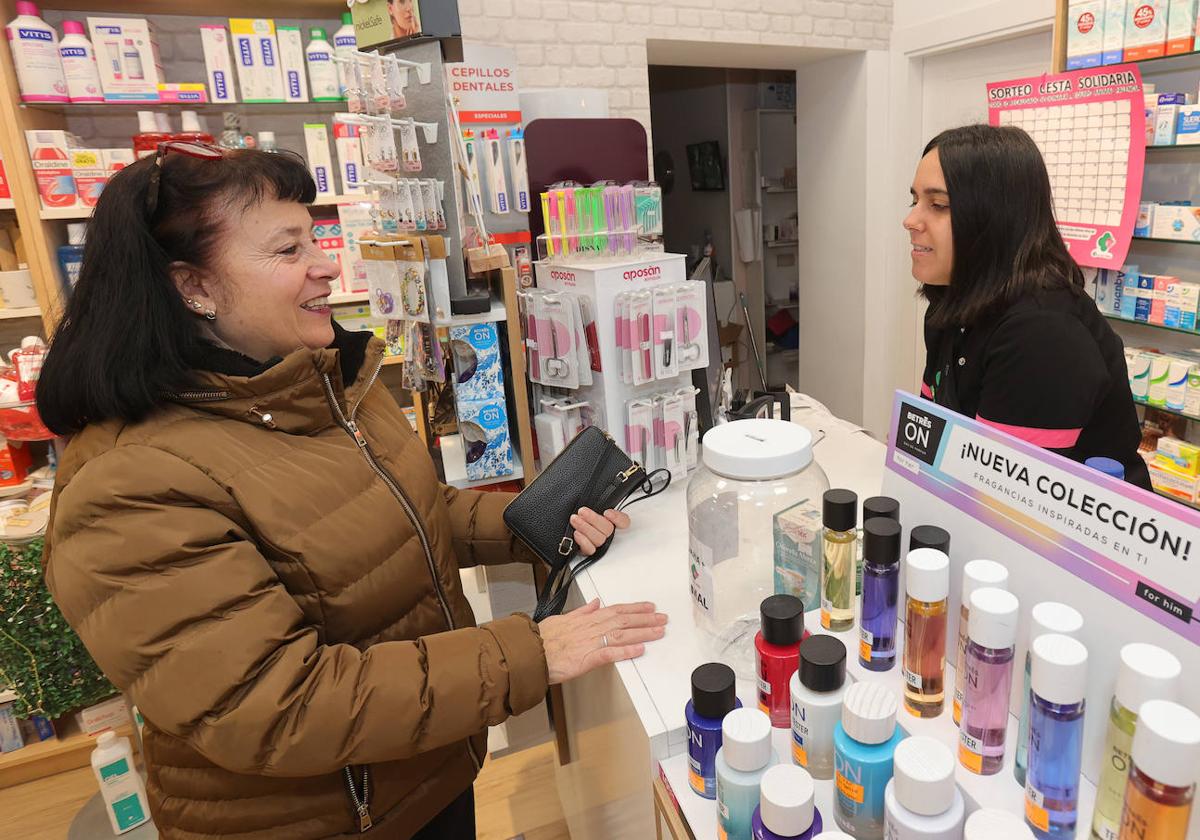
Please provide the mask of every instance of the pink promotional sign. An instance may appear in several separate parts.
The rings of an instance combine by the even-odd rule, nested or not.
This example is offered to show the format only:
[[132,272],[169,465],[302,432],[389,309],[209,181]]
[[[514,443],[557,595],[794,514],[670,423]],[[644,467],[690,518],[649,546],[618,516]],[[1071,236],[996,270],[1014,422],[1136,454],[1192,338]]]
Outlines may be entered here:
[[1042,152],[1052,184],[1057,224],[1073,258],[1079,265],[1118,269],[1126,260],[1135,225],[1142,187],[1146,124],[1140,73],[1134,65],[1116,65],[987,84],[989,124],[1018,126],[1030,134]]

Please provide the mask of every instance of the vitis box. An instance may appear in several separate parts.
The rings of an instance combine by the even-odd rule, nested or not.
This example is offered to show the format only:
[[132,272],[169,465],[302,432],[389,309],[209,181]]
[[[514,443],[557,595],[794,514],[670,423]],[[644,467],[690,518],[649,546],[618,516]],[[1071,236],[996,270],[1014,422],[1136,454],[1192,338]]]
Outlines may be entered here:
[[1166,47],[1168,0],[1130,0],[1127,9],[1124,42],[1124,62],[1137,61],[1164,55]]
[[309,93],[306,69],[305,52],[300,30],[297,26],[280,26],[276,29],[279,51],[279,55],[284,91],[284,97],[287,102],[305,102],[309,100]]
[[334,115],[333,129],[335,146],[341,178],[343,194],[356,194],[365,192],[365,176],[359,126],[342,120],[353,115],[339,113]]
[[158,84],[164,80],[161,61],[153,28],[146,19],[128,18],[87,17],[87,21],[96,56],[105,101],[159,101]]
[[1108,65],[1122,63],[1123,59],[1124,31],[1128,0],[1106,0],[1105,4],[1102,64]]
[[1166,55],[1184,54],[1193,51],[1197,13],[1197,0],[1170,0],[1167,25],[1166,48]]
[[104,161],[104,150],[94,149],[71,149],[70,154],[72,175],[75,181],[79,206],[95,207],[109,177]]
[[331,196],[336,194],[335,178],[330,149],[328,127],[323,123],[305,123],[304,130],[307,163],[316,186],[317,196]]
[[230,31],[243,101],[268,103],[284,101],[284,89],[274,22],[270,19],[256,19],[230,18]]
[[208,102],[206,88],[203,83],[159,83],[158,88],[160,100],[166,103],[189,104],[199,104]]
[[233,103],[237,102],[233,64],[229,53],[230,39],[229,34],[224,26],[216,25],[202,25],[200,29],[206,67],[207,79],[211,101],[215,103]]
[[1068,7],[1067,69],[1071,70],[1095,67],[1101,64],[1104,45],[1104,32],[1105,0],[1073,0]]

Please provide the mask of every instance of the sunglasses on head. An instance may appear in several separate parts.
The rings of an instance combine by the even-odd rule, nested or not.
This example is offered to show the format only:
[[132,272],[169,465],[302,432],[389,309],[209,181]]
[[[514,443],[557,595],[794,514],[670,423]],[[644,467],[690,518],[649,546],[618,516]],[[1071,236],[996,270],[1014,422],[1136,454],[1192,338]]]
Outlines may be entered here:
[[158,207],[159,192],[163,159],[169,153],[174,152],[203,160],[219,160],[224,156],[223,149],[203,143],[188,141],[167,141],[158,144],[155,158],[154,167],[148,187],[146,203],[146,215],[148,220],[152,220]]

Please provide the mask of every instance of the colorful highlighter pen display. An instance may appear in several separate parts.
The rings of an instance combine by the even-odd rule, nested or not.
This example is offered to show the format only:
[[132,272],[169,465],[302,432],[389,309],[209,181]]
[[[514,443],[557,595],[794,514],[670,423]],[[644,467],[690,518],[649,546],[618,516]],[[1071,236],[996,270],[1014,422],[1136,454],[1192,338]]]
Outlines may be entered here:
[[1017,598],[1005,590],[985,587],[975,590],[971,596],[968,642],[965,660],[965,689],[960,734],[959,761],[968,771],[981,775],[996,775],[1003,767],[1019,607]]
[[957,655],[955,665],[955,692],[953,702],[953,720],[956,725],[960,723],[964,692],[965,664],[971,595],[977,588],[990,587],[1007,590],[1008,572],[1002,565],[989,560],[974,560],[964,565],[963,574],[962,594],[958,632]]
[[861,840],[882,840],[885,832],[885,790],[893,775],[893,756],[905,735],[895,721],[898,702],[895,693],[882,684],[862,682],[852,685],[845,695],[841,719],[834,731],[835,757],[835,820],[842,830]]
[[742,705],[736,696],[736,679],[732,669],[722,663],[708,663],[695,669],[691,675],[692,698],[685,708],[689,737],[689,783],[694,792],[707,799],[716,799],[716,777],[715,768],[716,756],[722,745],[722,721],[728,713]]
[[810,840],[823,831],[823,818],[815,806],[815,786],[812,778],[805,769],[781,763],[768,769],[762,778],[760,786],[760,804],[752,816],[752,837],[756,840]]
[[894,667],[896,659],[896,636],[901,544],[901,525],[890,518],[876,517],[864,523],[863,553],[864,562],[859,653],[859,661],[863,667],[873,671],[887,671]]
[[616,259],[636,256],[647,250],[661,251],[660,247],[649,245],[649,241],[661,235],[661,192],[655,184],[632,184],[618,185],[602,182],[587,187],[568,182],[551,185],[541,196],[544,232],[538,239],[539,257],[544,260]]
[[760,606],[761,628],[755,639],[758,682],[759,709],[769,715],[773,727],[787,729],[791,724],[791,716],[789,684],[798,667],[801,641],[808,635],[804,628],[804,612],[802,602],[791,595],[774,595],[765,599]]
[[1153,700],[1142,704],[1133,744],[1132,765],[1126,790],[1119,840],[1186,840],[1197,782],[1200,777],[1200,717],[1190,710],[1171,701]]
[[[1042,602],[1035,605],[1031,611],[1031,626],[1030,637],[1031,641],[1042,635],[1053,633],[1075,637],[1081,630],[1084,623],[1080,613],[1067,605],[1056,602]],[[1014,777],[1023,788],[1026,782],[1029,746],[1030,693],[1032,658],[1032,646],[1031,644],[1025,659],[1023,690],[1021,696],[1025,698],[1019,723],[1018,738],[1015,754]]]
[[950,749],[936,739],[917,736],[904,739],[895,749],[893,778],[885,789],[885,836],[890,840],[961,840],[965,813],[965,801],[955,782],[955,760]]
[[853,491],[842,489],[830,489],[823,496],[823,555],[821,625],[826,630],[841,632],[851,629],[854,625],[855,575],[857,539],[857,519],[858,497]]
[[807,637],[800,645],[800,665],[790,682],[792,726],[792,759],[795,764],[805,768],[814,779],[829,780],[834,777],[833,759],[834,753],[833,732],[842,715],[842,707],[847,688],[845,671],[847,655],[846,646],[837,637],[821,634]]
[[731,711],[724,719],[722,737],[724,742],[716,758],[718,818],[718,834],[725,840],[751,840],[751,828],[754,811],[760,806],[760,781],[768,769],[779,762],[771,743],[771,727],[769,718],[759,710],[742,708]]
[[1138,713],[1144,703],[1154,700],[1173,700],[1177,698],[1182,670],[1181,662],[1172,654],[1158,647],[1142,643],[1124,645],[1120,652],[1120,664],[1114,696],[1111,703],[1102,769],[1097,791],[1096,805],[1092,825],[1092,836],[1101,840],[1117,840],[1131,761],[1132,746],[1138,722]]
[[935,548],[912,550],[907,557],[905,642],[903,675],[905,680],[904,705],[909,713],[922,718],[936,717],[943,711],[945,696],[945,660],[949,583],[949,558]]
[[1088,653],[1082,642],[1056,633],[1036,637],[1033,642],[1029,739],[1029,759],[1025,789],[1025,820],[1037,837],[1046,840],[1075,837],[1078,818],[1078,799],[1082,757]]

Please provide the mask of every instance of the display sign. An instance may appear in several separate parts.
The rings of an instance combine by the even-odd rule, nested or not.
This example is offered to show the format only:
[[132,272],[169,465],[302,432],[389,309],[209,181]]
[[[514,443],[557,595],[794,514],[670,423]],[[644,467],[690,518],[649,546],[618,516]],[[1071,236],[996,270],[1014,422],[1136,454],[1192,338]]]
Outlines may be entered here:
[[364,49],[397,39],[412,37],[422,32],[422,25],[420,4],[415,0],[357,0],[351,6],[357,44],[360,49]]
[[1135,65],[1119,65],[990,83],[986,86],[990,124],[1018,126],[1028,132],[1040,148],[1051,180],[1058,226],[1074,260],[1080,265],[1114,269],[1124,264],[1133,234],[1141,192],[1145,146],[1146,123],[1140,74]]
[[517,62],[515,51],[509,48],[470,43],[463,43],[464,62],[446,65],[449,79],[450,94],[463,124],[518,124],[522,121],[517,83]]
[[899,393],[896,400],[887,468],[1059,567],[1194,643],[1200,643],[1200,513],[1027,443],[920,398]]

